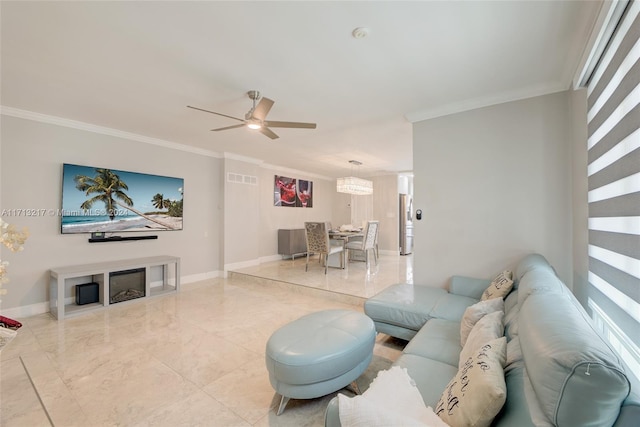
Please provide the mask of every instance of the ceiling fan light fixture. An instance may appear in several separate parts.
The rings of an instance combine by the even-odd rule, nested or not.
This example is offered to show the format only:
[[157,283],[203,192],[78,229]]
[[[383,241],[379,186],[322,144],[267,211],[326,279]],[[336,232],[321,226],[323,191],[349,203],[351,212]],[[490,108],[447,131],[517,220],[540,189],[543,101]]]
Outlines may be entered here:
[[229,115],[191,106],[186,107],[239,121],[243,123],[214,129],[210,131],[222,131],[244,127],[257,131],[271,139],[279,139],[278,135],[270,129],[271,127],[282,128],[291,128],[312,129],[316,129],[316,123],[309,123],[285,121],[266,121],[266,118],[275,101],[265,97],[261,97],[259,91],[253,90],[246,93],[253,102],[252,108],[245,114],[244,119]]

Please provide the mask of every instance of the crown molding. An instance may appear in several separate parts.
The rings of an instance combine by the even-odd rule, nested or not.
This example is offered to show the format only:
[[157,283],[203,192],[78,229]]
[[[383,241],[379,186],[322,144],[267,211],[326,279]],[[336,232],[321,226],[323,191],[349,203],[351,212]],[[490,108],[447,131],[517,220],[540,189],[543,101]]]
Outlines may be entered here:
[[71,128],[135,141],[200,155],[217,158],[222,158],[220,153],[165,140],[150,137],[92,124],[29,111],[1,105],[0,108],[0,114],[3,115]]
[[221,153],[160,139],[154,138],[110,128],[87,123],[30,111],[2,105],[0,105],[0,115],[14,117],[49,124],[91,132],[135,141],[191,153],[210,157],[236,160],[245,162],[255,164],[263,168],[268,169],[325,180],[333,180],[333,178],[321,175],[270,164],[266,164],[263,160],[228,152]]
[[226,159],[236,160],[256,165],[263,169],[272,170],[279,173],[286,173],[298,176],[302,176],[330,181],[334,179],[334,178],[286,167],[267,163],[260,159],[240,155],[228,152],[224,152],[222,156]]
[[492,96],[481,97],[456,103],[449,104],[436,108],[407,113],[403,116],[410,122],[413,123],[468,111],[491,106],[550,94],[565,91],[569,88],[567,84],[558,82],[547,84],[499,94]]
[[261,166],[265,169],[268,169],[280,172],[283,172],[298,176],[302,176],[319,179],[330,181],[336,180],[334,178],[322,175],[299,170],[266,163]]
[[222,155],[223,158],[228,159],[240,161],[248,163],[255,164],[261,166],[264,162],[263,160],[251,157],[241,155],[234,153],[228,152],[224,152]]

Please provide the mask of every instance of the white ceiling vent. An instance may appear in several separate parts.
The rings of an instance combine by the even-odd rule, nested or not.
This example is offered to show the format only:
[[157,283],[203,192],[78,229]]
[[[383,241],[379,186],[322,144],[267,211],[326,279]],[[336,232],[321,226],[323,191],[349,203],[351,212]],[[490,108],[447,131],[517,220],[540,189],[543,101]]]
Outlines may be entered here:
[[230,173],[227,173],[227,181],[230,182],[240,184],[257,185],[258,181],[258,177],[254,176],[232,173],[228,172]]

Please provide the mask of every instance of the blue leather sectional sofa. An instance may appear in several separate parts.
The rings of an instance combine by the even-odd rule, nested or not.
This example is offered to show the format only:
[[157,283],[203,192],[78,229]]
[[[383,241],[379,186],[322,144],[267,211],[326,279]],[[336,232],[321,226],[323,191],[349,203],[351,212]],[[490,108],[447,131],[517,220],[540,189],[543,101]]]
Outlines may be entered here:
[[[632,385],[619,358],[594,328],[589,316],[567,287],[562,283],[544,257],[533,254],[524,258],[515,269],[513,289],[505,300],[504,324],[507,341],[507,360],[512,362],[504,368],[507,391],[506,402],[491,426],[504,427],[557,426],[596,427],[640,427],[640,400],[636,383]],[[410,341],[394,365],[407,368],[409,375],[414,379],[426,405],[434,408],[447,384],[457,373],[460,350],[460,321],[466,308],[479,300],[490,281],[453,276],[449,290],[402,284],[390,288],[365,302],[365,311],[374,321],[377,331]],[[338,403],[335,397],[328,406],[325,421],[327,427],[340,426]]]

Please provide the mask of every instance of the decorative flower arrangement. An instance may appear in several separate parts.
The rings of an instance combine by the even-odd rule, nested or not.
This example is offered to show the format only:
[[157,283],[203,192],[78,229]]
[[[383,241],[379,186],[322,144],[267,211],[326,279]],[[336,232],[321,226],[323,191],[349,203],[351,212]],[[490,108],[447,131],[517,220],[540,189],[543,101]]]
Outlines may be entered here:
[[[15,226],[6,222],[0,218],[0,243],[4,244],[7,248],[13,252],[18,252],[23,250],[23,246],[29,235],[28,229],[26,227],[21,230],[17,230]],[[6,294],[6,289],[1,289],[3,284],[8,282],[7,276],[6,278],[8,262],[0,260],[0,295]]]

